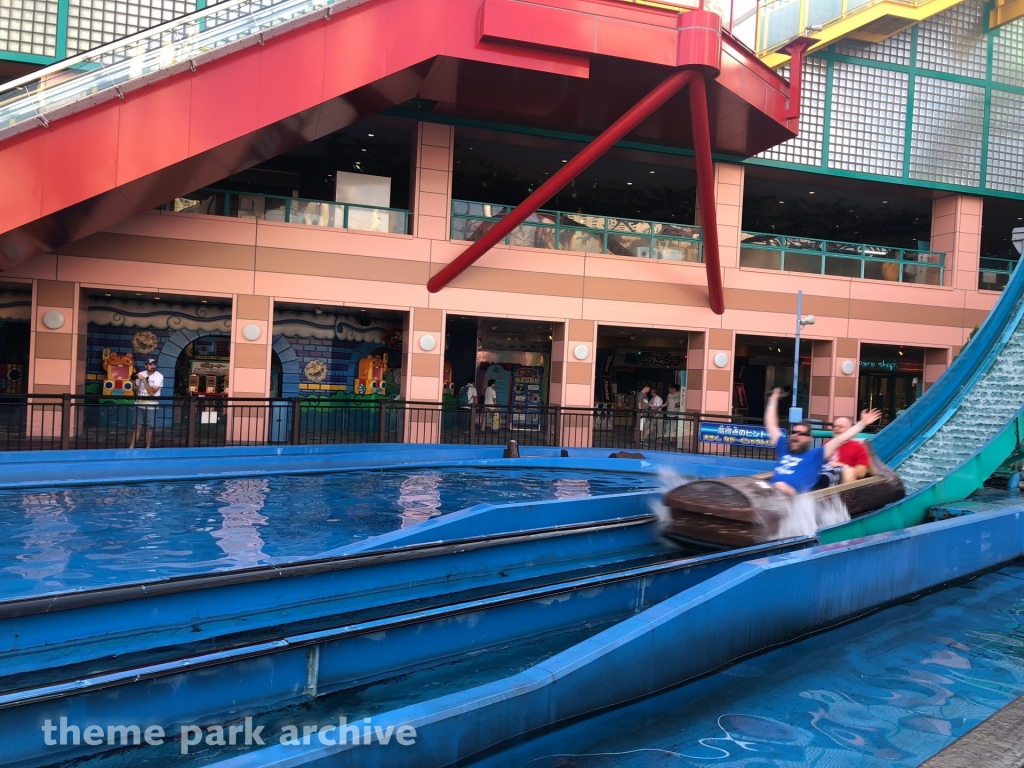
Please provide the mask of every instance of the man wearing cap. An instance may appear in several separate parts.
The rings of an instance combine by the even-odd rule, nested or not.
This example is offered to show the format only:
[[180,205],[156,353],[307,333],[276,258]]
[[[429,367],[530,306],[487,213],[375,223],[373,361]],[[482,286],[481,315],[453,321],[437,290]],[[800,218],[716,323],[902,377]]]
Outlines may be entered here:
[[141,431],[145,426],[146,432],[146,447],[151,449],[155,430],[158,405],[153,399],[159,396],[164,382],[164,377],[157,369],[157,362],[155,358],[150,358],[146,360],[145,370],[138,372],[136,382],[136,420],[135,429],[129,448],[135,448]]

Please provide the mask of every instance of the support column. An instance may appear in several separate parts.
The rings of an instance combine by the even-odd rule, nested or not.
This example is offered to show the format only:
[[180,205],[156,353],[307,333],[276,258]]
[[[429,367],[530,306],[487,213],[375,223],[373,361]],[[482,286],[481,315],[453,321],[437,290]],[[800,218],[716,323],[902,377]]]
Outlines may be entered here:
[[950,349],[946,348],[926,348],[924,352],[924,360],[923,383],[922,391],[926,391],[938,380],[948,367],[950,363]]
[[[85,378],[85,337],[87,322],[87,311],[83,311],[81,289],[73,282],[47,280],[36,280],[33,287],[30,344],[28,392],[34,394],[73,394],[83,391]],[[29,434],[47,438],[59,438],[62,433],[63,416],[60,404],[48,401],[33,403],[26,427]],[[72,437],[76,432],[76,423],[71,420],[67,433]]]
[[[856,420],[857,416],[857,390],[859,375],[859,340],[851,338],[837,338],[835,344],[836,353],[834,361],[833,401],[832,418],[843,416]],[[842,369],[846,363],[850,363],[848,369],[852,368],[852,373],[847,373]]]
[[977,196],[954,194],[934,200],[933,207],[930,249],[946,253],[946,267],[944,284],[967,291],[977,291],[980,260],[983,199]]
[[[446,313],[439,309],[415,308],[410,311],[408,332],[405,336],[402,394],[404,400],[429,404],[440,403],[442,396]],[[441,412],[438,407],[420,405],[407,408],[404,423],[404,443],[440,443]]]
[[553,406],[561,406],[561,421],[558,442],[562,447],[588,447],[592,446],[597,330],[597,321],[571,319],[563,323],[552,325],[552,353],[551,388],[549,403]]
[[808,414],[810,418],[827,422],[831,421],[833,412],[832,389],[833,371],[835,370],[833,353],[834,345],[831,340],[811,340],[811,367],[810,392]]
[[704,409],[704,393],[707,332],[689,332],[688,337],[685,400],[685,412],[702,413]]
[[[745,166],[720,162],[714,164],[715,196],[719,242],[720,263],[722,268],[738,268],[739,259],[742,225],[742,206],[745,175]],[[695,225],[702,226],[700,200],[698,195],[695,218]]]
[[411,193],[411,206],[413,210],[413,224],[412,233],[419,238],[448,241],[450,233],[452,171],[454,146],[454,127],[420,122],[417,127],[414,149],[414,160],[413,183]]
[[[233,297],[229,391],[233,397],[265,398],[269,397],[273,299],[269,297],[240,294]],[[228,416],[229,440],[248,443],[261,443],[266,440],[269,421],[269,409],[263,404],[239,404],[232,407]]]

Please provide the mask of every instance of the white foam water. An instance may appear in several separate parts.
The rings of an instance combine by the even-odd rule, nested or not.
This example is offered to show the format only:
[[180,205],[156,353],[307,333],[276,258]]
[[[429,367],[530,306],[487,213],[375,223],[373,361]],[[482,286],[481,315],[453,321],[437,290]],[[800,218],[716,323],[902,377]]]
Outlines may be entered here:
[[782,500],[782,513],[779,518],[778,533],[780,538],[787,538],[813,536],[822,528],[848,521],[850,517],[846,506],[837,495],[816,499],[806,495],[801,495],[794,497],[787,497]]
[[673,521],[669,508],[662,503],[665,494],[672,490],[693,480],[692,477],[680,475],[668,467],[664,466],[658,466],[659,488],[661,493],[651,499],[648,506],[657,517],[657,530],[659,534]]

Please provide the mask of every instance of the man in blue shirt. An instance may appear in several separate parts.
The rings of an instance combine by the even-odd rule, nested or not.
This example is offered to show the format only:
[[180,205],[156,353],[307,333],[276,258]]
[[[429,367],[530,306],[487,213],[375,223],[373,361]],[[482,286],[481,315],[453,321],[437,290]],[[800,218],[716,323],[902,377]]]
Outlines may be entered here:
[[776,388],[769,399],[765,414],[765,426],[776,449],[777,463],[775,470],[769,481],[781,492],[793,496],[812,490],[817,482],[823,466],[841,446],[861,432],[865,427],[878,421],[881,415],[879,409],[863,412],[860,420],[848,429],[817,448],[812,448],[811,425],[806,421],[793,425],[787,440],[778,425],[778,403],[781,389]]

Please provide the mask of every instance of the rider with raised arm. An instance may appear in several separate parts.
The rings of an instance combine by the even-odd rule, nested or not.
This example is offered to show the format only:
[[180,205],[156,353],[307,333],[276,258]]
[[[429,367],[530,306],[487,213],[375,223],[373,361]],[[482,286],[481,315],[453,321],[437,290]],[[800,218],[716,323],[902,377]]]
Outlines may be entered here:
[[866,427],[878,421],[881,415],[879,410],[863,411],[859,421],[840,434],[836,435],[823,445],[812,449],[811,425],[806,420],[794,425],[787,440],[778,425],[778,402],[781,389],[775,388],[767,404],[764,422],[770,438],[776,450],[777,464],[770,481],[775,488],[788,495],[793,496],[813,489],[819,478],[823,466],[843,444],[852,439]]

